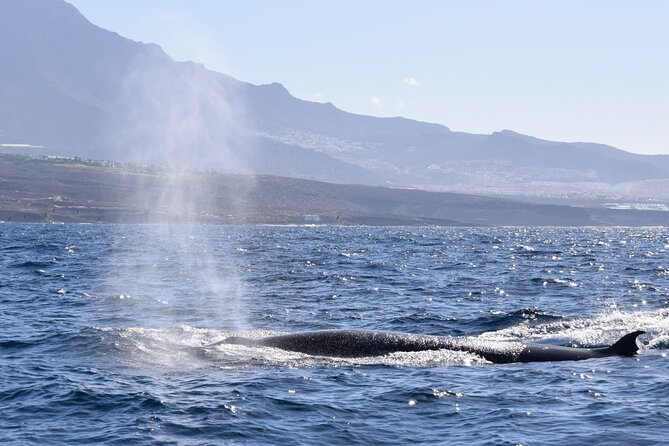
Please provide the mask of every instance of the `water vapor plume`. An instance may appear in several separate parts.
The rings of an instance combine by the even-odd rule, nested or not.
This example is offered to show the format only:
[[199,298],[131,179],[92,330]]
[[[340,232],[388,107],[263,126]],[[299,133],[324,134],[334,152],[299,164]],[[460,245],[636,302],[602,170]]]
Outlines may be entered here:
[[[149,223],[140,229],[147,259],[139,259],[146,287],[135,286],[133,292],[154,297],[157,302],[169,304],[178,301],[177,291],[202,295],[202,304],[212,307],[231,328],[245,327],[243,313],[239,303],[244,293],[243,284],[232,262],[225,252],[231,246],[220,243],[220,232],[213,227],[204,227],[202,223],[236,223],[245,221],[247,197],[255,183],[250,175],[230,177],[229,173],[249,172],[242,160],[240,139],[244,136],[245,122],[243,101],[235,88],[236,83],[225,76],[210,71],[196,63],[175,63],[157,47],[147,46],[147,50],[132,63],[118,96],[123,114],[114,117],[107,140],[114,152],[114,158],[132,163],[126,175],[128,187],[122,204],[130,210],[130,222]],[[139,271],[125,263],[125,270],[113,272],[116,278],[135,274]],[[173,281],[175,275],[192,286],[183,288]],[[171,277],[165,277],[164,269],[172,270]],[[153,291],[156,287],[163,288],[159,296]]]

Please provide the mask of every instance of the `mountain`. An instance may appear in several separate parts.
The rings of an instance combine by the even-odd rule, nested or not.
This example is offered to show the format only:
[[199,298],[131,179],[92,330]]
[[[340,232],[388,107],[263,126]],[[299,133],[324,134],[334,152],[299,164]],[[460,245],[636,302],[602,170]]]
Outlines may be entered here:
[[249,172],[344,183],[411,186],[435,190],[531,196],[583,196],[600,195],[616,198],[657,198],[669,201],[669,156],[641,156],[600,144],[551,142],[505,130],[484,136],[452,131],[445,126],[400,118],[380,118],[347,113],[328,103],[315,103],[294,98],[281,84],[253,85],[207,69],[193,62],[175,62],[156,45],[136,42],[93,25],[72,6],[62,0],[1,0],[0,13],[0,144],[26,144],[43,147],[39,153],[214,169],[232,172]]

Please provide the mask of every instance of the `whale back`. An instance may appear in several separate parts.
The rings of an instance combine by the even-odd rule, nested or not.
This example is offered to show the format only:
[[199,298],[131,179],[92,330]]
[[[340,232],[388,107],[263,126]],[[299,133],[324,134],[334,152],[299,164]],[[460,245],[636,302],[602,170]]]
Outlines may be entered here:
[[319,331],[273,336],[261,339],[260,345],[319,356],[356,357],[377,356],[400,351],[412,351],[433,350],[447,347],[441,339],[437,337],[377,331],[357,330],[324,330]]
[[433,336],[365,330],[324,330],[274,336],[257,339],[238,337],[230,337],[211,345],[228,344],[236,344],[251,347],[269,347],[316,356],[343,357],[365,357],[385,355],[394,352],[407,352],[446,349],[474,353],[493,363],[528,362],[579,360],[612,356],[633,356],[638,350],[636,339],[644,331],[636,331],[626,335],[609,347],[596,349],[556,346],[540,344],[500,343],[483,342],[479,340],[472,340]]

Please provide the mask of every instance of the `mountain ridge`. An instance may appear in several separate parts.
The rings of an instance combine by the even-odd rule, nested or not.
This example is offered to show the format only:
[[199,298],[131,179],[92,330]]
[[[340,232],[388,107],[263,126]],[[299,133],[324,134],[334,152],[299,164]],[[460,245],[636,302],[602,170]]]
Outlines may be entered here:
[[[346,112],[329,103],[312,102],[293,97],[281,83],[254,85],[211,70],[196,62],[176,62],[156,44],[133,41],[90,23],[75,7],[61,0],[4,0],[0,5],[0,59],[5,67],[0,73],[0,143],[20,143],[44,146],[42,153],[161,164],[166,158],[158,149],[166,146],[187,148],[188,153],[170,153],[171,160],[183,163],[193,160],[221,170],[280,175],[334,182],[404,186],[472,193],[490,193],[543,196],[561,194],[567,184],[575,195],[617,196],[628,182],[637,195],[648,198],[658,186],[669,180],[669,155],[638,155],[598,143],[570,143],[549,141],[508,130],[482,135],[453,131],[446,126],[399,117],[380,118]],[[659,199],[669,200],[669,188],[660,188]],[[186,122],[191,128],[181,129]]]

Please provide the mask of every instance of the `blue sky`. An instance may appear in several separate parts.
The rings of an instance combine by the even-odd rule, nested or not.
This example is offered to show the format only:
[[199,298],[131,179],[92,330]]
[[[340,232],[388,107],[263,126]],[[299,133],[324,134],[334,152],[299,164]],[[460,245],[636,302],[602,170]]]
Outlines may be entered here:
[[454,1],[440,0],[393,1],[389,0],[70,0],[91,22],[132,39],[157,43],[176,60],[193,60],[239,79],[257,84],[280,82],[295,96],[308,100],[330,102],[347,111],[378,116],[401,116],[445,125],[456,131],[484,133],[507,129],[551,140],[600,142],[638,153],[669,153],[669,1],[563,0]]

